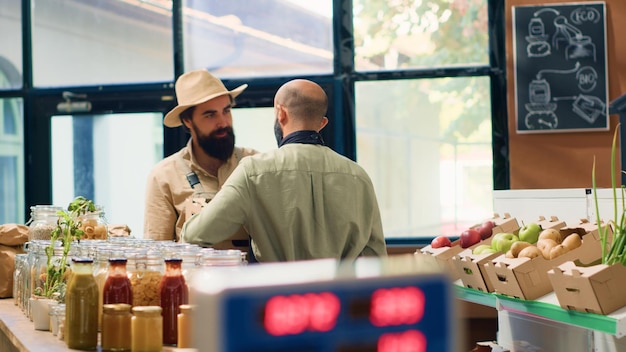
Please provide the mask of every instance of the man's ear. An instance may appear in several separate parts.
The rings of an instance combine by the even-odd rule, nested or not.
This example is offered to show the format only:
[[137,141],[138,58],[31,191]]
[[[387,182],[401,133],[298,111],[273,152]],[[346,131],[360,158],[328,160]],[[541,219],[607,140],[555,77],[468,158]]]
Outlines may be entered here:
[[185,129],[186,128],[188,130],[190,130],[190,128],[187,124],[187,122],[186,124],[187,120],[181,119],[181,123]]
[[323,118],[320,123],[319,127],[320,128],[316,131],[319,132],[327,125],[328,121],[329,121],[327,117],[323,117]]
[[283,126],[286,124],[289,118],[287,112],[287,110],[281,105],[279,105],[277,106],[278,110],[278,116],[277,116],[279,123]]

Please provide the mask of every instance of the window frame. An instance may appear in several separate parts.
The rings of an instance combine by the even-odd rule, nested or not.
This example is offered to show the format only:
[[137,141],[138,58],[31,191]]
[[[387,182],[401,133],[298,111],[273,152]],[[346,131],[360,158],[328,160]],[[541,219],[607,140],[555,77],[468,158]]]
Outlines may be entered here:
[[[487,0],[489,43],[489,65],[446,68],[418,69],[372,72],[359,72],[355,71],[353,33],[352,22],[344,19],[352,17],[353,0],[333,0],[333,72],[327,75],[307,76],[297,76],[319,82],[327,91],[332,102],[328,112],[332,122],[323,131],[324,138],[329,146],[352,160],[356,160],[355,82],[397,79],[421,79],[468,76],[489,77],[491,88],[493,170],[494,190],[509,189],[508,143],[505,38],[505,5],[503,1]],[[86,87],[82,86],[57,89],[33,88],[32,65],[31,0],[21,0],[22,9],[23,83],[20,89],[0,90],[0,98],[20,97],[24,98],[25,190],[24,215],[28,218],[30,204],[49,204],[51,200],[51,157],[48,149],[40,147],[50,143],[50,118],[56,111],[56,104],[62,101],[62,91],[88,95],[93,105],[92,114],[101,111],[126,112],[161,111],[165,113],[174,105],[173,101],[162,101],[163,96],[174,95],[174,82],[165,82],[157,84],[135,84],[111,86]],[[241,80],[223,80],[226,86],[236,86],[243,83],[249,84],[246,94],[237,99],[237,107],[273,107],[273,96],[280,85],[294,77],[272,77]],[[172,11],[174,78],[185,72],[184,63],[183,23],[182,0],[172,0]],[[186,144],[187,137],[181,129],[164,129],[164,156],[170,155]],[[409,240],[394,239],[399,245]],[[423,244],[430,239],[419,239]]]

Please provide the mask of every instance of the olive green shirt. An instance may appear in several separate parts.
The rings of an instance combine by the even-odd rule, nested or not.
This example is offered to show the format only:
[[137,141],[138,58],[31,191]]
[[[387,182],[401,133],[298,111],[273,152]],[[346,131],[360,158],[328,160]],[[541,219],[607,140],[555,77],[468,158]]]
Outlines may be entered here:
[[322,145],[302,144],[287,144],[278,149],[246,158],[242,160],[212,201],[184,224],[182,234],[183,241],[208,246],[218,243],[231,235],[243,224],[252,238],[252,247],[257,260],[263,262],[303,260],[321,258],[352,259],[362,255],[371,256],[387,256],[380,214],[373,186],[368,175],[358,164]]
[[144,229],[144,238],[159,240],[178,240],[185,218],[185,208],[187,201],[195,192],[185,176],[191,171],[195,172],[205,192],[217,192],[231,174],[243,157],[257,153],[256,150],[236,147],[232,155],[218,170],[218,175],[211,175],[199,166],[192,153],[191,139],[186,146],[176,153],[163,159],[153,167],[147,179],[145,198]]

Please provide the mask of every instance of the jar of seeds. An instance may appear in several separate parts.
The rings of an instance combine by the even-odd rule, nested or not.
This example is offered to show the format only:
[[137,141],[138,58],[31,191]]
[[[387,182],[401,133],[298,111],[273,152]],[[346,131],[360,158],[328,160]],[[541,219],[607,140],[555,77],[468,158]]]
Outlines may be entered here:
[[31,207],[31,217],[29,223],[29,241],[38,240],[50,240],[52,231],[56,228],[59,217],[57,212],[62,210],[62,207],[49,205],[36,205]]

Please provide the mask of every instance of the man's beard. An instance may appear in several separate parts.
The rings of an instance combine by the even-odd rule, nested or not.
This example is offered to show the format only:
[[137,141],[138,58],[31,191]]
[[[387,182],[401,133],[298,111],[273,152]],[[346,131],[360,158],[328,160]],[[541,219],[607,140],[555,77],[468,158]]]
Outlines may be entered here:
[[[232,127],[219,128],[208,135],[201,135],[194,124],[192,126],[196,134],[199,146],[210,156],[222,161],[227,161],[231,156],[233,152],[235,144],[235,136]],[[221,133],[226,131],[227,135],[224,137],[216,137],[216,135]]]
[[278,119],[275,120],[274,128],[274,132],[278,147],[281,143],[283,139],[284,138],[282,129],[278,121]]

